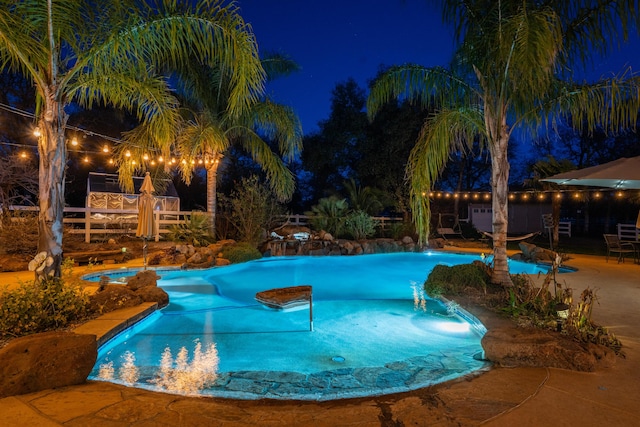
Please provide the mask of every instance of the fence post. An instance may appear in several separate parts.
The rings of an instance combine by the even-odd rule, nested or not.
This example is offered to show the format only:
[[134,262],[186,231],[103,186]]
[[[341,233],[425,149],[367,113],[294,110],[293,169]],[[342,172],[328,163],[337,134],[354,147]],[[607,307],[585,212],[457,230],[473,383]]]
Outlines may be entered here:
[[91,216],[90,211],[91,211],[90,207],[87,206],[84,211],[85,217],[85,243],[90,243],[91,233]]

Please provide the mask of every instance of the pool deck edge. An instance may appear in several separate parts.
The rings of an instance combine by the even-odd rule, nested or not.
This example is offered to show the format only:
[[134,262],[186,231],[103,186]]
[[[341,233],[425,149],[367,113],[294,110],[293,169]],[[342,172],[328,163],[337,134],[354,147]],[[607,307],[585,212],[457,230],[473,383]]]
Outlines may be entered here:
[[158,308],[157,302],[146,302],[137,306],[120,309],[104,314],[77,327],[73,331],[78,334],[85,334],[96,335],[96,339],[98,347],[103,345],[118,334],[128,328],[155,312]]

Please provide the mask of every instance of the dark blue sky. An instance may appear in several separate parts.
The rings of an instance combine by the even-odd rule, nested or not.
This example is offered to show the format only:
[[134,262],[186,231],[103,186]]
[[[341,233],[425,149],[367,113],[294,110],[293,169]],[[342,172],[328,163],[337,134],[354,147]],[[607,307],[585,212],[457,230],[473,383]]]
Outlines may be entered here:
[[[317,130],[317,122],[329,117],[331,92],[337,84],[353,77],[362,88],[376,75],[380,65],[392,65],[410,62],[428,66],[447,66],[454,47],[452,29],[442,23],[440,9],[426,0],[238,0],[243,18],[252,25],[261,51],[281,51],[290,55],[303,69],[298,73],[271,83],[268,88],[269,94],[277,101],[294,107],[302,121],[305,134]],[[636,35],[631,44],[625,46],[621,53],[602,60],[594,60],[596,67],[590,75],[594,77],[619,71],[627,64],[640,72],[640,39]]]

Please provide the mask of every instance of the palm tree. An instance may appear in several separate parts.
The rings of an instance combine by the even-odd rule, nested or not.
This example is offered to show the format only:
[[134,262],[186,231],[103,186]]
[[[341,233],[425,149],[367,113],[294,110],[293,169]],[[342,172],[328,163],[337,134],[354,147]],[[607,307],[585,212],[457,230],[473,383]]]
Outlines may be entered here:
[[62,240],[66,153],[65,130],[69,116],[66,108],[74,102],[87,109],[99,103],[134,111],[140,121],[148,123],[152,133],[165,142],[172,140],[177,119],[177,100],[168,90],[166,80],[156,74],[157,67],[168,63],[177,66],[195,57],[222,70],[231,77],[229,111],[240,114],[262,88],[264,72],[259,61],[255,40],[249,26],[244,23],[233,3],[225,7],[219,0],[202,0],[195,2],[179,2],[175,0],[119,0],[104,2],[81,0],[52,1],[48,0],[0,0],[0,69],[21,73],[32,81],[37,94],[36,119],[41,135],[38,140],[39,166],[39,233],[38,252],[44,251],[54,261],[46,273],[59,274],[62,255]]
[[[190,184],[195,165],[201,163],[206,170],[207,182],[207,210],[209,214],[209,229],[215,237],[217,172],[224,154],[231,145],[240,145],[264,170],[272,190],[281,201],[291,197],[295,188],[294,176],[278,154],[273,151],[267,141],[277,141],[280,155],[290,161],[302,148],[302,126],[295,112],[289,107],[275,103],[262,96],[253,100],[241,114],[235,114],[230,110],[233,82],[217,68],[190,64],[179,71],[180,91],[186,108],[182,110],[173,151],[180,154],[181,162],[177,165],[184,183]],[[161,143],[150,134],[148,125],[144,124],[125,135],[125,143],[119,150],[119,178],[125,188],[133,189],[132,175],[149,166],[142,161],[133,164],[123,156],[128,150],[128,157],[140,159],[146,153],[158,151]],[[291,73],[299,66],[282,54],[268,54],[261,61],[264,67],[266,80]]]
[[506,252],[509,164],[506,145],[515,129],[535,129],[557,115],[571,115],[578,126],[591,131],[598,122],[611,131],[635,122],[640,102],[638,95],[640,83],[636,75],[617,76],[591,84],[577,84],[566,79],[571,64],[589,62],[591,53],[607,53],[619,39],[619,27],[625,37],[629,28],[640,19],[639,14],[627,13],[635,9],[636,1],[590,0],[566,2],[541,2],[533,0],[468,0],[464,1],[445,1],[444,17],[455,24],[457,38],[461,42],[451,70],[410,65],[393,67],[374,83],[368,101],[368,113],[372,116],[393,97],[404,96],[423,105],[435,99],[441,109],[426,121],[408,162],[407,172],[411,179],[411,196],[415,223],[423,241],[427,235],[430,216],[428,193],[452,150],[465,148],[477,133],[487,143],[492,163],[491,175],[494,248],[493,282],[511,286]]

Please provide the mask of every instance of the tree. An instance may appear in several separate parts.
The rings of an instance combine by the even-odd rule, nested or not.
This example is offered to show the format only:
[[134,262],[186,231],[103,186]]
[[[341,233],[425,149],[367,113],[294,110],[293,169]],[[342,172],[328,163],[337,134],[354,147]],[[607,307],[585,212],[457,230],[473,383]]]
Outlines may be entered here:
[[39,165],[39,233],[38,252],[45,251],[53,262],[44,274],[59,274],[62,255],[62,240],[66,153],[65,130],[69,116],[66,108],[74,102],[86,109],[96,105],[108,105],[133,111],[139,121],[148,123],[152,133],[160,141],[166,155],[174,138],[177,119],[177,101],[168,89],[167,81],[156,71],[162,66],[184,64],[195,58],[221,70],[231,78],[229,112],[240,114],[262,88],[264,72],[259,61],[255,40],[250,28],[241,18],[235,5],[223,6],[222,1],[179,2],[175,0],[119,0],[104,2],[81,0],[54,1],[50,0],[0,0],[0,71],[8,70],[20,73],[32,81],[36,94],[36,121],[41,134],[38,141]]
[[[271,101],[261,96],[248,104],[241,114],[236,114],[230,108],[233,85],[232,77],[223,73],[219,67],[209,67],[192,63],[178,71],[179,91],[184,107],[176,125],[178,130],[173,152],[177,153],[183,160],[177,165],[184,183],[190,184],[195,165],[201,162],[206,170],[207,211],[209,215],[209,226],[215,238],[216,210],[216,194],[218,169],[225,154],[231,145],[240,145],[266,173],[273,192],[282,202],[292,196],[295,186],[294,177],[280,157],[271,148],[267,140],[276,140],[281,156],[291,160],[302,148],[302,126],[297,116],[291,108]],[[132,174],[149,166],[142,159],[143,154],[157,151],[161,145],[149,132],[148,125],[144,124],[125,135],[126,144],[121,147],[119,165],[120,176],[125,188],[133,189]],[[280,54],[268,54],[261,61],[265,70],[265,79],[270,79],[290,73],[299,67],[287,57]],[[139,160],[133,165],[123,155],[126,151]]]
[[412,152],[407,168],[411,181],[411,195],[415,221],[422,240],[427,237],[430,215],[428,193],[452,150],[463,148],[479,134],[489,147],[492,165],[491,177],[494,247],[493,282],[512,287],[507,261],[506,242],[508,223],[508,181],[509,177],[508,142],[515,129],[534,129],[549,122],[555,115],[570,115],[578,129],[592,130],[599,124],[609,131],[635,122],[640,102],[638,94],[640,83],[636,75],[615,76],[592,84],[571,82],[567,77],[571,65],[589,63],[591,53],[607,54],[628,30],[639,23],[640,16],[628,11],[637,10],[637,0],[590,0],[566,2],[540,2],[532,0],[469,0],[471,1],[444,1],[444,19],[455,24],[455,33],[460,43],[451,69],[428,68],[411,64],[392,68],[375,82],[368,100],[368,113],[372,118],[381,106],[394,97],[402,96],[425,105],[435,99],[441,109],[427,120]]
[[337,84],[332,93],[330,118],[319,123],[320,131],[316,134],[306,137],[304,143],[305,149],[302,155],[302,160],[306,169],[313,174],[314,200],[340,190],[345,179],[353,177],[353,169],[360,156],[356,149],[364,138],[367,124],[367,118],[364,110],[366,98],[366,92],[351,78],[345,82]]

